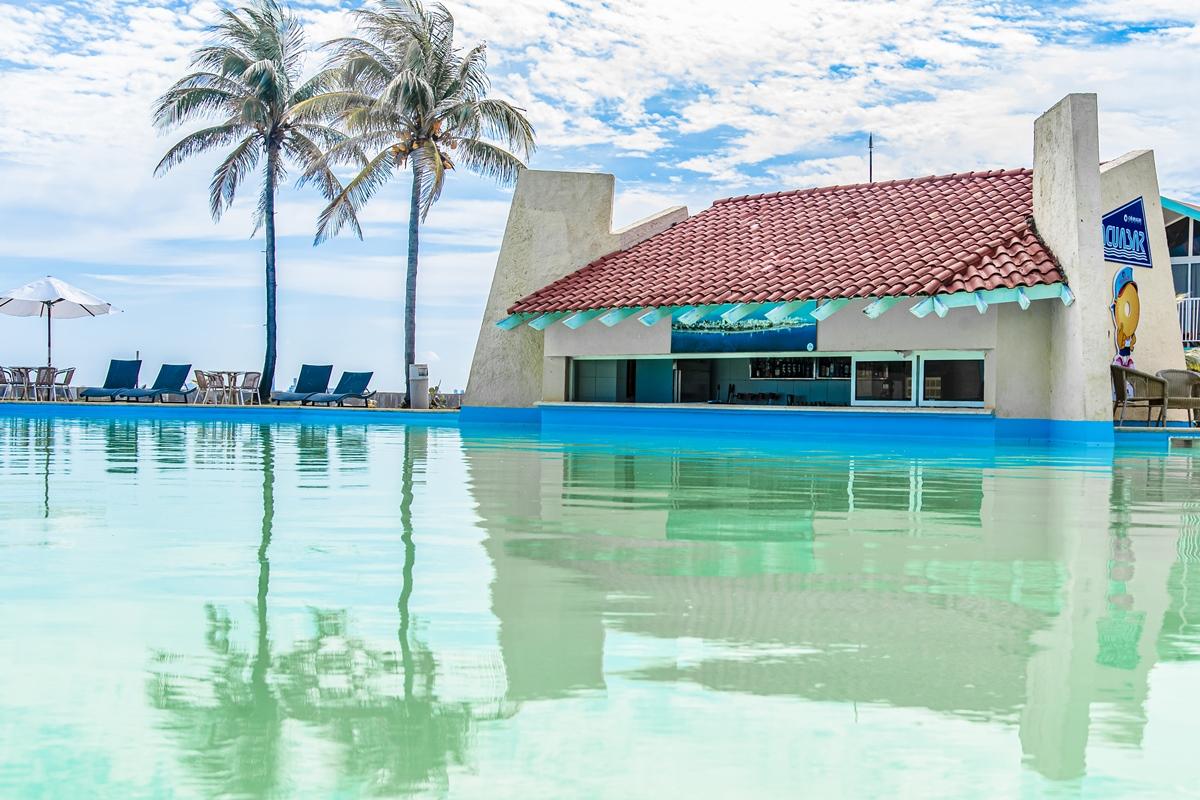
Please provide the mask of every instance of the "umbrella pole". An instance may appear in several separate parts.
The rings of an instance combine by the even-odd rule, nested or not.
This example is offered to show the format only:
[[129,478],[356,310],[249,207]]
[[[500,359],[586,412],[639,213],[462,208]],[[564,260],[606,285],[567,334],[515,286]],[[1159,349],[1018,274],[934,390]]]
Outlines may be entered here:
[[52,314],[52,304],[48,303],[46,304],[47,318],[47,365],[48,367],[52,366],[52,336],[51,332]]

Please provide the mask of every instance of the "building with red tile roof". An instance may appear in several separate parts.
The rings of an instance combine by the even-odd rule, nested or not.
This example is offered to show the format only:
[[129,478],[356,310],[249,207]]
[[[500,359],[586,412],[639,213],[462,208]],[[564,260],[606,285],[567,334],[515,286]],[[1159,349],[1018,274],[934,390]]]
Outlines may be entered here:
[[[543,407],[536,418],[558,420],[580,406],[656,407],[620,420],[658,426],[668,419],[695,426],[701,410],[733,413],[710,425],[745,426],[736,408],[774,406],[789,413],[770,417],[799,431],[871,430],[888,418],[889,430],[965,431],[1036,435],[1113,434],[1113,362],[1150,373],[1184,365],[1172,272],[1174,251],[1169,253],[1153,152],[1140,150],[1101,163],[1096,96],[1071,94],[1034,122],[1033,169],[1008,169],[786,191],[725,199],[692,216],[679,207],[620,230],[611,230],[615,178],[603,175],[525,170],[518,183],[480,332],[464,405],[466,409]],[[836,407],[892,408],[892,417],[818,414]],[[693,406],[682,417],[662,416],[677,405]]]
[[571,311],[604,308],[675,306],[894,296],[907,297],[1064,283],[1064,278],[1051,252],[1037,236],[1032,219],[1032,173],[1031,169],[967,173],[735,197],[715,202],[711,207],[634,246],[613,252],[514,302],[508,313]]

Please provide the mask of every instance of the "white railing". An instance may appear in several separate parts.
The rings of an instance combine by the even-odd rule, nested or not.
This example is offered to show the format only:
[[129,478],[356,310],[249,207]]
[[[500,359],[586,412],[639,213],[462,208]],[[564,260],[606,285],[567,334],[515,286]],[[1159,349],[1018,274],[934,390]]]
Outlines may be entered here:
[[1200,297],[1190,297],[1180,300],[1178,304],[1180,325],[1183,340],[1186,345],[1200,342]]

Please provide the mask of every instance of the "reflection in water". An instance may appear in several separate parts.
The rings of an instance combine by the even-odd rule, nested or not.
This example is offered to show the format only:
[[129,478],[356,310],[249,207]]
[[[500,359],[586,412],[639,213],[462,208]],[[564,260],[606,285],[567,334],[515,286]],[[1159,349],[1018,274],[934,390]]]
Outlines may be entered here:
[[[781,796],[780,774],[821,794],[855,776],[883,794],[894,781],[951,797],[983,780],[1003,795],[1186,794],[1194,771],[1189,753],[1200,649],[1200,458],[1101,451],[794,446],[608,436],[570,442],[525,433],[370,426],[54,422],[0,417],[0,574],[0,605],[24,624],[0,627],[0,651],[22,656],[0,662],[0,742],[0,796],[38,795],[35,775],[70,775],[81,750],[149,785],[205,796],[262,797],[438,794],[523,796],[630,795],[660,780],[693,777],[703,792]],[[148,685],[152,714],[129,715],[104,698],[127,700],[129,681],[144,689],[147,647],[157,648]],[[66,642],[104,641],[83,670],[61,659]]]
[[109,420],[105,430],[105,451],[109,466],[107,470],[110,474],[136,473],[138,469],[139,437],[140,426],[136,420]]
[[[707,643],[687,659],[647,664],[628,674],[640,680],[695,683],[712,690],[927,709],[970,719],[1018,725],[1027,764],[1050,778],[1083,776],[1090,730],[1112,745],[1139,744],[1146,721],[1144,702],[1160,633],[1189,630],[1174,607],[1186,608],[1186,560],[1174,558],[1174,517],[1147,526],[1146,501],[1177,503],[1192,483],[1192,460],[1132,459],[1103,473],[1084,467],[1052,473],[1033,462],[992,453],[973,463],[943,452],[904,460],[846,453],[808,453],[803,460],[767,455],[752,460],[681,453],[629,452],[613,447],[503,450],[467,440],[466,457],[496,574],[492,595],[512,697],[553,697],[602,686],[605,629],[666,640]],[[1091,723],[1088,708],[1103,707],[1103,720]],[[1195,658],[1196,635],[1181,637]],[[1195,510],[1183,516],[1183,542]]]
[[[213,658],[207,674],[193,680],[166,667],[179,659],[162,653],[149,690],[155,707],[167,713],[163,726],[176,739],[184,761],[207,791],[220,796],[287,796],[296,778],[283,773],[280,754],[286,728],[298,722],[340,749],[334,766],[342,792],[389,795],[423,788],[448,786],[448,766],[464,762],[474,712],[467,702],[441,702],[435,689],[439,666],[432,651],[413,635],[409,605],[414,589],[415,544],[413,526],[414,484],[424,469],[425,446],[423,432],[406,435],[399,516],[404,554],[401,589],[397,603],[399,655],[350,634],[346,610],[311,609],[313,636],[274,653],[269,632],[270,547],[275,529],[275,447],[272,427],[259,427],[262,471],[262,521],[257,554],[256,647],[252,654],[239,649],[230,635],[234,626],[228,613],[209,605],[207,646]],[[298,458],[311,467],[322,438],[304,431]]]

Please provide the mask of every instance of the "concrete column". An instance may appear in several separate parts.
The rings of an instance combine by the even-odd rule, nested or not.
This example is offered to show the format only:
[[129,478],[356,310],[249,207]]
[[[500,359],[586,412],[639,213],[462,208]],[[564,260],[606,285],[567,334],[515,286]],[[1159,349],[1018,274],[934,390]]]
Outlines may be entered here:
[[[1186,368],[1172,274],[1161,205],[1154,154],[1149,149],[1131,152],[1105,163],[1101,168],[1101,180],[1103,212],[1119,208],[1140,197],[1143,201],[1152,267],[1133,267],[1134,280],[1137,285],[1141,311],[1133,352],[1134,364],[1138,370],[1152,374],[1160,370]],[[1112,281],[1123,265],[1106,262],[1104,272],[1108,301],[1112,301]],[[1115,353],[1115,332],[1111,312],[1107,322],[1109,337],[1107,354],[1110,361]],[[1181,410],[1172,412],[1171,417],[1178,421],[1186,421],[1187,413]]]
[[570,360],[564,356],[549,356],[543,360],[543,385],[542,400],[546,402],[565,402],[569,395],[568,384]]
[[524,170],[517,184],[473,359],[464,406],[530,407],[542,399],[545,386],[543,373],[545,350],[543,333],[524,325],[510,332],[497,328],[495,324],[507,316],[507,309],[518,300],[609,253],[632,246],[688,217],[686,207],[675,207],[618,231],[611,228],[615,180],[613,175]]
[[1104,264],[1100,221],[1102,212],[1099,158],[1097,101],[1094,94],[1069,94],[1035,122],[1033,208],[1037,233],[1056,256],[1076,299],[1072,306],[1055,308],[1050,331],[1050,413],[1054,420],[1111,421],[1109,304],[1111,291],[1109,271]]
[[507,332],[496,327],[512,303],[619,247],[619,241],[610,233],[615,179],[612,175],[524,170],[517,184],[473,359],[464,405],[529,407],[541,399],[543,388],[543,333],[524,326]]

